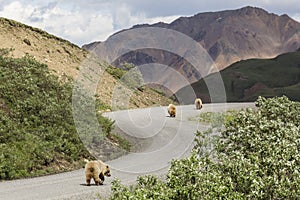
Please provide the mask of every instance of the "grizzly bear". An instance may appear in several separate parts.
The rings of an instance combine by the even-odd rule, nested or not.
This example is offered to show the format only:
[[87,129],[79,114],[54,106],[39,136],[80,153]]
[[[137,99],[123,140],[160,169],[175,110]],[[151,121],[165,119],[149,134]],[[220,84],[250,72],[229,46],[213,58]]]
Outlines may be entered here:
[[176,109],[175,105],[171,104],[169,104],[168,109],[167,109],[170,116],[171,117],[176,117]]
[[195,103],[196,109],[201,109],[202,107],[202,100],[200,98],[196,98]]
[[96,185],[103,185],[104,180],[105,180],[104,176],[110,177],[111,176],[110,171],[110,167],[106,164],[99,160],[90,161],[86,160],[85,161],[87,162],[85,166],[86,185],[89,186],[90,186],[91,179],[93,178]]

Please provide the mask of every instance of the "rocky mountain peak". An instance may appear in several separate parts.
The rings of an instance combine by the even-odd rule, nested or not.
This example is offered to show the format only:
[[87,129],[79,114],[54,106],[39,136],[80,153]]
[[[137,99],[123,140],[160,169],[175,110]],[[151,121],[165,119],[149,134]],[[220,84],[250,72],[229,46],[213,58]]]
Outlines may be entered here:
[[[300,45],[300,23],[292,19],[287,15],[279,15],[268,12],[261,8],[247,6],[234,10],[227,10],[215,12],[205,12],[196,14],[193,16],[179,18],[169,24],[161,23],[141,25],[134,26],[130,29],[145,27],[161,27],[175,30],[183,33],[192,38],[205,48],[215,63],[219,70],[223,69],[235,62],[251,58],[271,58],[283,53],[297,50]],[[148,60],[173,67],[176,70],[181,73],[191,82],[197,81],[201,76],[193,72],[191,66],[182,59],[177,56],[161,50],[148,50],[146,49],[128,53],[113,64],[119,66],[123,62],[130,62],[137,65],[146,64]]]

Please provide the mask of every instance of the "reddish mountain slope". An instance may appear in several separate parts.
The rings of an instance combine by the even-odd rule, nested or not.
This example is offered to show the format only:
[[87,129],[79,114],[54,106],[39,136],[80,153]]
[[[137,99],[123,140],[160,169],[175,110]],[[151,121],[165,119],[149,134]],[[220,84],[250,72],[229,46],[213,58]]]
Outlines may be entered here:
[[[294,51],[300,47],[300,23],[292,19],[286,15],[279,16],[268,12],[260,8],[248,7],[235,10],[229,10],[217,12],[210,12],[202,13],[189,17],[181,17],[169,24],[163,23],[159,23],[151,25],[146,24],[142,25],[135,25],[132,29],[143,27],[160,27],[172,29],[183,33],[191,37],[203,46],[211,56],[219,70],[223,69],[235,62],[240,60],[252,58],[270,58],[286,52],[290,52]],[[171,66],[176,70],[184,75],[190,83],[200,79],[201,75],[195,73],[186,61],[171,53],[160,50],[148,49],[144,49],[126,54],[115,62],[118,67],[123,62],[130,62],[139,65],[151,62],[160,63],[166,65]],[[98,43],[93,43],[93,45],[85,45],[84,48],[90,50]],[[178,88],[178,86],[173,87]]]

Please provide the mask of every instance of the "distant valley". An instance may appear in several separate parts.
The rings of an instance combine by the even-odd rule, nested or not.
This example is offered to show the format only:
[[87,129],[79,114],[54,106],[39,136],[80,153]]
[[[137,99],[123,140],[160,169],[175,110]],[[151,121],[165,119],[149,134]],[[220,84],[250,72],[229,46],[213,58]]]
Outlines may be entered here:
[[[290,98],[291,100],[300,101],[300,50],[283,54],[271,59],[251,59],[239,61],[220,71],[220,74],[224,83],[226,94],[226,100],[230,102],[255,101],[258,96],[271,97],[284,95]],[[206,82],[211,83],[218,74],[214,73],[191,85],[197,96],[201,97],[204,102],[211,102],[210,94],[215,91],[209,91]],[[182,103],[188,104],[193,102],[192,96],[186,86],[178,91],[175,95],[182,96],[186,96],[187,101]]]

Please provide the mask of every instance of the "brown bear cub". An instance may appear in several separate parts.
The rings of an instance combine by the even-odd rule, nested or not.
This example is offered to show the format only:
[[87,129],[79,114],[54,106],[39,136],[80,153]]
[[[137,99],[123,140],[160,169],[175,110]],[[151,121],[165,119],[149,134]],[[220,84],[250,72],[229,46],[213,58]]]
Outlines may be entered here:
[[176,117],[176,109],[175,105],[171,104],[169,104],[168,108],[168,112],[171,118],[172,117]]
[[201,109],[202,107],[202,100],[200,98],[196,98],[195,103],[196,109]]
[[86,160],[85,170],[86,182],[87,186],[90,186],[91,179],[93,178],[96,185],[103,185],[104,180],[105,180],[104,176],[110,177],[111,176],[110,171],[110,169],[108,165],[99,160],[89,161]]

